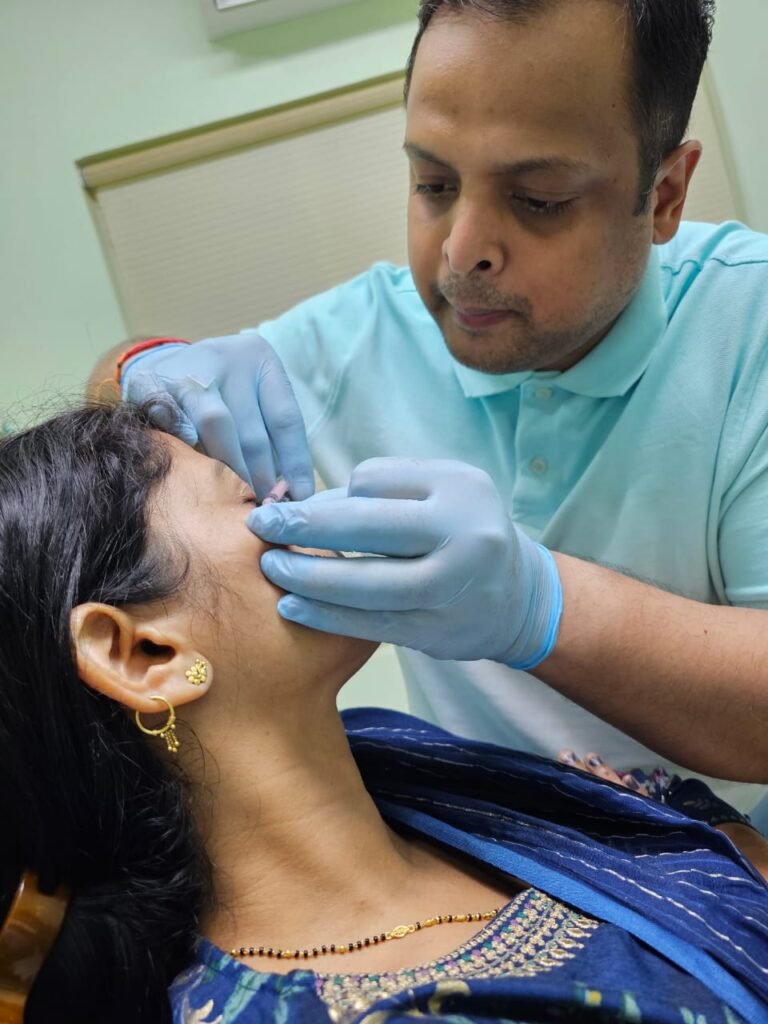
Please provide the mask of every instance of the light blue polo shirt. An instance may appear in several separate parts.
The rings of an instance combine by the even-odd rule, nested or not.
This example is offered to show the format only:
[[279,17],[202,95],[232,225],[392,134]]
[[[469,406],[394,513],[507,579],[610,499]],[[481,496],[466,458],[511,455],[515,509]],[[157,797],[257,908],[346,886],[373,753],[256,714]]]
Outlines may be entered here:
[[[579,363],[567,371],[488,375],[461,366],[449,354],[438,328],[419,299],[410,272],[383,263],[258,328],[285,361],[302,409],[317,470],[328,486],[344,485],[357,463],[373,456],[457,458],[485,469],[493,478],[515,522],[549,548],[612,567],[697,601],[768,608],[768,238],[731,223],[719,226],[685,224],[671,244],[654,249],[638,292],[609,335]],[[407,650],[401,658],[413,712],[460,734],[551,756],[562,747],[598,751],[617,768],[656,766],[659,757],[527,674],[490,662],[440,662]],[[762,788],[720,784],[718,791],[745,810],[755,804]]]

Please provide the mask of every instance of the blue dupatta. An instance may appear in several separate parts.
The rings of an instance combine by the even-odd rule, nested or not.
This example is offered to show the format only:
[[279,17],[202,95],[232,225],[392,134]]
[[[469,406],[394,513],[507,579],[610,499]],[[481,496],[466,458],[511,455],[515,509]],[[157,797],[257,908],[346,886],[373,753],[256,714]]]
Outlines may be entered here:
[[752,1024],[768,1024],[768,885],[724,835],[659,803],[563,765],[482,742],[464,740],[411,716],[377,709],[354,709],[343,714],[351,746],[362,774],[384,817],[517,877],[580,910],[622,928],[706,983],[713,993]]

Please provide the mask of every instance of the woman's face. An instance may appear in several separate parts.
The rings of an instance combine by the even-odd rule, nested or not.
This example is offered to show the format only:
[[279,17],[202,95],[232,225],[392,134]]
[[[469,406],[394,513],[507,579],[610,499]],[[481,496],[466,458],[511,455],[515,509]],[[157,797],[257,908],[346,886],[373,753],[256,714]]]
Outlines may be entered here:
[[189,574],[174,605],[174,614],[189,615],[189,628],[200,654],[209,661],[219,682],[234,677],[261,684],[255,688],[261,698],[272,685],[282,687],[334,686],[336,691],[370,656],[378,645],[368,642],[319,632],[282,620],[275,605],[283,592],[266,579],[260,568],[260,557],[270,547],[247,528],[246,520],[257,501],[249,487],[225,465],[191,449],[173,437],[160,435],[172,454],[172,467],[154,503],[150,529],[172,545],[178,544],[189,561]]

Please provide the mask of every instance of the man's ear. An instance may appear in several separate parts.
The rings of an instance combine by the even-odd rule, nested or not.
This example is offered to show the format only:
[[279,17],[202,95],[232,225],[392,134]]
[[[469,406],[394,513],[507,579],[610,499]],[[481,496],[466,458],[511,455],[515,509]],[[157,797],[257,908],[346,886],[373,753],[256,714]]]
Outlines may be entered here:
[[[175,707],[202,696],[209,689],[212,679],[212,666],[193,644],[186,631],[164,618],[161,624],[145,619],[138,619],[126,612],[106,604],[92,602],[77,606],[71,613],[70,625],[78,673],[86,684],[128,708],[149,714],[157,712],[157,704],[150,699],[153,694],[163,696]],[[197,682],[193,685],[187,673],[195,667],[203,669],[192,676]]]
[[664,160],[656,176],[652,198],[654,219],[654,243],[659,245],[670,241],[677,233],[682,216],[685,202],[692,177],[702,154],[702,144],[696,140],[692,140],[680,146]]

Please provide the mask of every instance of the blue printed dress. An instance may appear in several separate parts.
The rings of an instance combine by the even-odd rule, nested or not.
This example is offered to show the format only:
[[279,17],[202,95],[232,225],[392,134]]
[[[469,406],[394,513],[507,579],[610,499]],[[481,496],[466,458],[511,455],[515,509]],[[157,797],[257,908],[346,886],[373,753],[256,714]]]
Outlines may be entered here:
[[[463,740],[421,721],[393,712],[359,710],[345,714],[349,739],[361,772],[384,817],[395,827],[403,827],[530,884],[471,939],[446,956],[406,970],[368,974],[321,974],[301,964],[288,975],[254,970],[201,938],[194,963],[176,979],[170,990],[174,1024],[303,1024],[400,1024],[422,1016],[460,1024],[629,1021],[633,1024],[768,1024],[768,887],[725,837],[667,807],[561,765],[487,744]],[[353,959],[340,962],[353,970]]]

